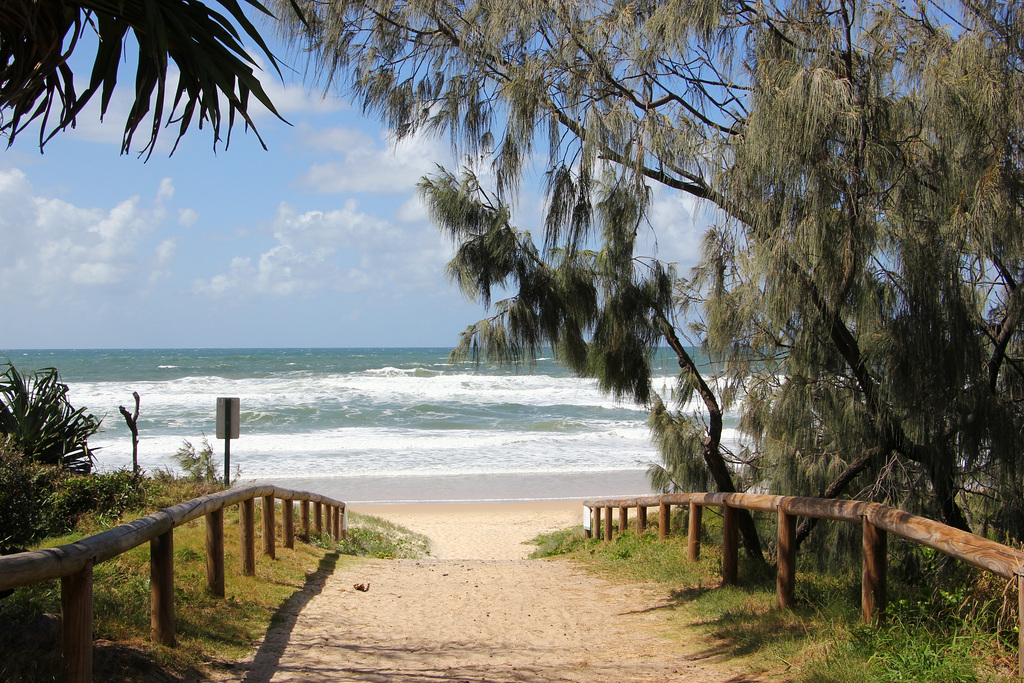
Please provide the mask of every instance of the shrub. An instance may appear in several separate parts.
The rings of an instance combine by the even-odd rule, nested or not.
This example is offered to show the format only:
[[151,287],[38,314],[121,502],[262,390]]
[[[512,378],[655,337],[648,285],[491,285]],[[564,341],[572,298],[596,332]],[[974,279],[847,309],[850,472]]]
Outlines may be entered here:
[[182,445],[172,457],[184,472],[187,480],[197,483],[206,483],[213,484],[219,481],[217,470],[218,463],[214,459],[212,447],[204,436],[201,450],[197,452],[193,444],[186,439]]
[[71,531],[87,515],[101,516],[111,521],[119,519],[128,512],[139,510],[146,505],[149,480],[144,477],[122,469],[109,473],[67,477],[48,495],[47,502],[50,514],[46,536]]
[[6,370],[0,373],[0,433],[8,436],[27,459],[48,465],[55,465],[81,473],[92,470],[92,458],[86,442],[100,427],[100,420],[85,412],[84,408],[75,409],[66,398],[68,387],[62,383],[55,368],[47,368],[22,375],[8,360]]
[[139,510],[146,505],[150,480],[125,470],[102,474],[72,475],[58,467],[39,464],[24,456],[14,445],[11,439],[0,439],[0,554],[16,552],[43,538],[69,532],[86,516],[101,517],[108,521],[115,521],[131,511]]
[[46,502],[47,494],[55,488],[61,475],[57,468],[40,465],[29,460],[14,446],[10,439],[0,437],[0,554],[8,554],[20,550],[46,534],[49,512]]

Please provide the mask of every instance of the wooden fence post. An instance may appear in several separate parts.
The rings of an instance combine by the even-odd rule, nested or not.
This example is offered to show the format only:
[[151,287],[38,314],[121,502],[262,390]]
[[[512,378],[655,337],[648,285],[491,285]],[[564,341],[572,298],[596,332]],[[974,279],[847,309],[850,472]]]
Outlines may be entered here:
[[207,590],[212,596],[221,598],[225,596],[224,538],[223,519],[223,508],[218,508],[205,515],[206,529],[206,564]]
[[796,540],[796,517],[790,514],[780,506],[778,513],[778,546],[777,569],[777,606],[782,609],[792,609],[795,603]]
[[688,559],[692,561],[698,560],[700,556],[700,551],[702,527],[702,515],[703,507],[694,502],[689,502],[688,527]]
[[628,508],[625,506],[619,506],[619,518],[618,535],[622,535],[625,531],[627,527],[628,523]]
[[273,495],[263,497],[262,523],[263,537],[263,554],[270,557],[272,559],[276,559],[276,541],[275,504]]
[[239,504],[239,541],[240,545],[239,552],[242,575],[255,576],[255,505],[254,498],[248,498]]
[[282,516],[283,538],[283,546],[290,549],[294,548],[295,529],[294,528],[294,501],[291,499],[282,499]]
[[1018,637],[1018,677],[1024,677],[1024,574],[1017,575],[1018,591],[1018,624],[1019,628]]
[[647,524],[647,507],[640,505],[637,506],[637,511],[636,532],[638,536],[643,534]]
[[862,523],[863,533],[862,605],[862,614],[865,624],[877,622],[884,616],[887,599],[886,579],[887,567],[887,532],[874,526],[865,516]]
[[339,515],[339,523],[340,533],[343,540],[347,540],[346,515],[346,507],[344,503],[340,510]]
[[151,637],[154,642],[170,647],[175,646],[174,613],[173,540],[173,529],[150,540],[151,586]]
[[671,506],[664,502],[659,502],[659,539],[663,540],[667,538],[670,532],[671,523],[670,518]]
[[314,528],[315,532],[318,536],[323,534],[323,504],[317,501],[314,505]]
[[300,503],[300,518],[301,522],[300,537],[303,542],[308,543],[310,540],[310,501],[307,499],[303,499]]
[[722,579],[724,585],[735,585],[738,581],[738,516],[736,508],[725,505],[723,509]]
[[604,533],[604,541],[610,541],[612,537],[612,528],[613,524],[612,517],[612,509],[610,506],[605,508]]
[[84,567],[78,572],[61,578],[62,640],[65,678],[66,683],[88,683],[92,681],[93,638],[93,560],[87,560]]
[[592,525],[593,529],[594,537],[600,539],[601,535],[601,515],[602,515],[600,507],[595,507],[592,509],[593,519]]

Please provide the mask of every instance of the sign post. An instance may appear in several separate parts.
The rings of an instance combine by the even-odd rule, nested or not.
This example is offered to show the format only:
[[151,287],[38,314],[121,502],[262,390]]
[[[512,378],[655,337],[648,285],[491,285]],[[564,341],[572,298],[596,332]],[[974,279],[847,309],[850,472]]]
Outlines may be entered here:
[[223,439],[225,443],[224,456],[224,488],[230,487],[230,440],[239,438],[240,406],[240,398],[217,397],[216,427],[216,438]]

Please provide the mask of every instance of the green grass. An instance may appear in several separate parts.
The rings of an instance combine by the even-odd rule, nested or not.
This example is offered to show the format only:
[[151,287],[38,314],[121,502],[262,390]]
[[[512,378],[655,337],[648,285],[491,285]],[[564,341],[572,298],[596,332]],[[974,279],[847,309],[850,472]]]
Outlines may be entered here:
[[[201,519],[174,530],[176,648],[150,644],[149,548],[148,543],[94,567],[94,679],[98,681],[130,681],[203,679],[214,669],[228,667],[232,662],[247,658],[272,623],[285,618],[284,606],[291,601],[308,599],[308,587],[320,585],[343,563],[358,561],[352,555],[370,555],[376,557],[412,557],[426,553],[426,540],[407,530],[371,517],[351,515],[348,540],[338,543],[323,536],[306,545],[296,538],[295,549],[283,548],[278,537],[275,560],[262,555],[258,539],[256,577],[241,576],[237,539],[237,509],[225,510],[226,598],[212,598],[205,590],[205,529]],[[49,623],[43,615],[60,614],[60,581],[52,581],[22,588],[0,603],[0,631],[0,681],[60,681],[62,674],[59,636],[31,626]],[[102,516],[91,517],[85,532],[45,540],[41,548],[70,542],[103,529]],[[182,496],[173,502],[189,499],[185,488],[175,487],[170,494]],[[157,504],[167,505],[162,496]]]
[[[810,569],[817,564],[806,557],[796,579],[796,609],[782,611],[776,607],[774,566],[755,563],[741,554],[739,586],[721,587],[721,549],[707,541],[717,533],[713,516],[705,530],[700,561],[688,562],[685,531],[660,542],[655,531],[639,536],[630,531],[607,542],[585,539],[581,527],[537,537],[534,558],[565,554],[611,580],[657,584],[664,587],[672,603],[671,621],[682,643],[691,643],[696,630],[708,650],[738,661],[766,679],[807,683],[886,683],[900,681],[1016,681],[1016,610],[1003,602],[1004,580],[979,570],[953,564],[924,577],[921,582],[903,581],[891,570],[889,580],[890,605],[884,623],[868,628],[860,622],[860,572],[849,568],[830,571]],[[1013,603],[1017,594],[1012,590],[1007,593]]]
[[341,553],[349,555],[356,555],[380,558],[404,558],[417,559],[429,555],[429,540],[424,536],[377,517],[355,513],[349,513],[348,518],[347,538],[339,543]]

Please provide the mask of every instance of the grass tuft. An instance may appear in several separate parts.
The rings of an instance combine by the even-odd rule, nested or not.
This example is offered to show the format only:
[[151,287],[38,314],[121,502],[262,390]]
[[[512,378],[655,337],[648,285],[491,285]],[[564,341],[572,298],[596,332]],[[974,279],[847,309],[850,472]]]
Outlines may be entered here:
[[418,559],[429,555],[429,538],[401,526],[378,517],[356,513],[349,513],[348,518],[347,538],[339,543],[340,551],[347,555],[356,555],[387,559],[396,558]]

